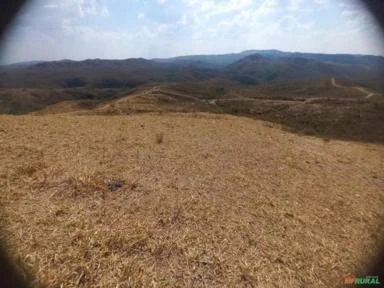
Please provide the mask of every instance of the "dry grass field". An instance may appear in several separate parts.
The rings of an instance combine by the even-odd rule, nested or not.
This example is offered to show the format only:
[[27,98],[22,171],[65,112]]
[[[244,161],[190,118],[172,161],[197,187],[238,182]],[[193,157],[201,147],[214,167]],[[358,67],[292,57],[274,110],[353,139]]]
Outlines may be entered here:
[[[321,138],[363,142],[384,144],[384,98],[382,93],[357,86],[353,83],[328,78],[322,79],[291,81],[283,81],[269,84],[244,87],[211,81],[207,82],[183,84],[158,84],[146,85],[130,91],[114,91],[115,95],[109,99],[104,99],[108,91],[89,92],[92,96],[98,95],[98,99],[83,99],[60,101],[52,105],[47,105],[31,113],[35,115],[60,114],[65,113],[75,115],[126,115],[151,112],[162,113],[175,112],[229,114],[239,116],[244,116],[276,123],[288,130],[299,134],[314,135]],[[29,103],[19,103],[22,107]],[[367,93],[372,94],[369,98]]]
[[[380,243],[384,241],[383,211],[384,197],[384,149],[383,145],[323,139],[289,133],[276,124],[240,117],[199,113],[149,113],[138,115],[102,116],[49,115],[39,116],[0,116],[0,186],[1,224],[10,254],[30,272],[35,287],[293,287],[341,287],[346,276],[359,276],[375,255]],[[111,186],[111,179],[125,182],[121,188]]]

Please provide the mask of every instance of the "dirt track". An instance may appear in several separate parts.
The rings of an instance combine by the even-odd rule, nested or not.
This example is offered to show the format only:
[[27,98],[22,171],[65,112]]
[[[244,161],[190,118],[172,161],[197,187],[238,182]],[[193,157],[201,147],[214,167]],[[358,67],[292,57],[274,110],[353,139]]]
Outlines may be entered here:
[[351,88],[359,91],[365,94],[365,99],[368,99],[375,95],[376,94],[363,87],[357,86],[350,87],[337,84],[335,79],[333,76],[331,79],[331,82],[334,87],[341,88]]

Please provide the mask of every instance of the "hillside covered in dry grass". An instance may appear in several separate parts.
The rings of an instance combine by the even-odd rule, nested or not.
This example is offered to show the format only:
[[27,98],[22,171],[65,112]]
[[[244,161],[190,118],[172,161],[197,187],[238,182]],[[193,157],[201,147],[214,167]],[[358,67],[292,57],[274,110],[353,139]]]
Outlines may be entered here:
[[[295,134],[282,130],[279,125],[252,119],[221,114],[162,112],[130,115],[82,115],[65,114],[34,116],[0,116],[0,187],[1,223],[10,253],[31,273],[34,286],[51,287],[341,287],[345,277],[360,275],[376,256],[376,252],[383,240],[384,166],[384,150],[383,145],[325,139]],[[118,180],[122,187],[110,186]]]
[[342,287],[345,277],[362,277],[379,257],[378,252],[384,242],[384,100],[383,89],[384,57],[340,54],[291,53],[272,50],[218,55],[200,55],[163,59],[90,60],[78,61],[66,60],[0,67],[0,249],[5,247],[33,287],[154,287],[320,287]]
[[282,125],[282,128],[298,134],[313,135],[326,139],[334,139],[384,144],[384,95],[375,89],[364,88],[353,82],[332,78],[321,78],[319,79],[275,82],[263,85],[245,86],[223,80],[214,80],[191,83],[172,83],[147,85],[134,89],[111,100],[78,100],[62,101],[31,113],[37,115],[68,113],[78,115],[128,115],[152,112],[162,113],[171,112],[229,114],[264,120]]

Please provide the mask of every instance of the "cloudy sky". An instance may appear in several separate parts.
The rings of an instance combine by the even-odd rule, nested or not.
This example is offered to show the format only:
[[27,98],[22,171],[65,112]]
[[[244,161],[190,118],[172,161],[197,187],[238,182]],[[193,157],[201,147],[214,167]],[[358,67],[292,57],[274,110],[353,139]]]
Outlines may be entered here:
[[193,54],[213,54],[243,51],[249,49],[278,49],[286,51],[353,53],[384,55],[384,51],[377,25],[365,10],[353,0],[164,0],[33,0],[21,12],[7,36],[0,53],[2,63],[35,60],[73,59],[77,60],[91,58],[123,59],[133,57],[154,58]]

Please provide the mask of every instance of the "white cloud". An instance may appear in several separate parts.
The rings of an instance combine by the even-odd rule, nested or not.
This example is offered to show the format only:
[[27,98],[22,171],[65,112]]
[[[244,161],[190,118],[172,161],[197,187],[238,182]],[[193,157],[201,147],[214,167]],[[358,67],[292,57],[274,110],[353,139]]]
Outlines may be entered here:
[[211,11],[207,14],[211,16],[215,15],[218,15],[235,12],[237,11],[241,11],[251,6],[252,4],[252,0],[231,0],[224,2],[220,2],[213,6],[211,10]]
[[306,2],[303,0],[289,0],[289,3],[288,10],[291,10],[295,11],[299,9],[300,8],[302,8],[302,5]]
[[188,19],[186,15],[185,14],[181,16],[181,17],[177,23],[177,24],[181,25],[185,25],[184,26],[188,24]]
[[279,6],[277,0],[264,0],[264,1],[259,7],[257,11],[257,14],[270,14],[276,12]]
[[59,7],[58,4],[52,4],[54,3],[50,4],[47,4],[43,5],[43,8],[49,8],[47,9],[54,8],[58,8]]
[[252,5],[252,0],[236,0],[214,1],[210,0],[208,1],[186,0],[181,1],[185,4],[196,13],[202,14],[209,17],[214,16],[231,13],[240,11],[249,7]]
[[345,19],[346,19],[347,23],[353,27],[353,28],[360,29],[375,28],[375,25],[371,15],[366,11],[360,10],[345,10],[341,12],[341,16]]
[[45,0],[47,1],[38,0],[35,5],[38,7],[41,6],[46,9],[51,9],[50,13],[54,12],[51,10],[57,10],[58,14],[66,16],[70,15],[75,17],[98,16],[109,16],[109,11],[105,3],[99,0]]
[[330,2],[330,0],[314,0],[314,3],[321,5],[329,4]]

